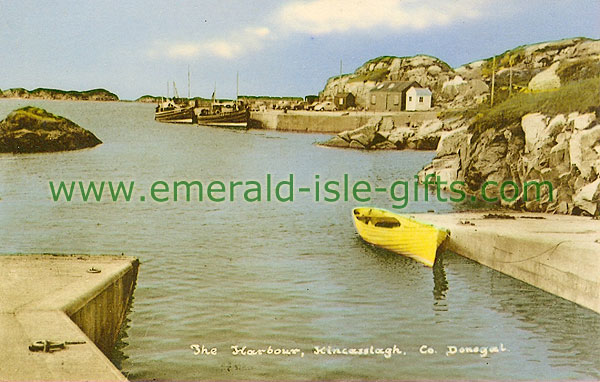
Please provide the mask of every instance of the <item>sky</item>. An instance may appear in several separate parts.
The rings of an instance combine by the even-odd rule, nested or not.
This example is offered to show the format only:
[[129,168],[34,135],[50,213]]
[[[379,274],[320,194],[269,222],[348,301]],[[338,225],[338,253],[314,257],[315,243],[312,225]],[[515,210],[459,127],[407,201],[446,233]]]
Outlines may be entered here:
[[264,0],[196,0],[92,1],[0,0],[0,89],[22,87],[30,90],[40,87],[76,90],[104,88],[115,93],[122,99],[135,99],[144,94],[167,95],[167,82],[175,80],[180,96],[187,96],[189,67],[191,96],[209,97],[216,85],[218,98],[236,97],[236,73],[239,73],[239,95],[303,96],[321,91],[328,77],[339,74],[341,60],[344,73],[352,72],[367,60],[383,55],[406,56],[425,54],[437,57],[454,67],[498,54],[521,45],[578,36],[600,39],[600,0]]

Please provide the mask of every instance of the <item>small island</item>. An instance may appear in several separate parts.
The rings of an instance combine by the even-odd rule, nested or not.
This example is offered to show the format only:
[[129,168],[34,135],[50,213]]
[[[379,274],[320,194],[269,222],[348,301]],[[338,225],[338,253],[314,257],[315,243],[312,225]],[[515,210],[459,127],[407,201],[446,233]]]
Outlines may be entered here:
[[82,91],[53,89],[47,88],[37,88],[33,90],[29,90],[22,88],[12,88],[0,92],[0,98],[36,99],[53,100],[82,101],[119,101],[119,97],[115,94],[105,89],[94,89]]
[[50,152],[74,150],[92,147],[102,143],[94,134],[63,117],[52,114],[43,109],[31,106],[27,106],[13,111],[0,123],[0,153],[29,153]]

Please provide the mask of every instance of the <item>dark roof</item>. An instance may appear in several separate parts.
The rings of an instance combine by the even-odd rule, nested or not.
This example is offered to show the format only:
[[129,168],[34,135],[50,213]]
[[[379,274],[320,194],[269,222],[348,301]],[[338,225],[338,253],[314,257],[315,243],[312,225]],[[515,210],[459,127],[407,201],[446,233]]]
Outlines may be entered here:
[[371,90],[371,92],[397,92],[402,93],[407,90],[412,86],[421,87],[417,82],[413,81],[384,81]]

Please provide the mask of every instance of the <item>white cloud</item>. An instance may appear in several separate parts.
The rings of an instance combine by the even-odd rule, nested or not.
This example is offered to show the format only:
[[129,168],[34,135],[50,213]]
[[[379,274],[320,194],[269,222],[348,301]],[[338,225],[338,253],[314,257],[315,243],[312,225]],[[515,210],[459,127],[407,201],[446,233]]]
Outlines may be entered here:
[[239,55],[243,50],[243,46],[237,43],[234,43],[222,40],[215,40],[205,44],[205,48],[209,54],[222,58],[229,59],[233,58]]
[[256,27],[254,28],[246,28],[246,33],[257,36],[258,37],[265,37],[269,35],[271,33],[270,32],[269,28],[265,27]]
[[191,58],[195,57],[199,55],[201,51],[201,47],[199,44],[191,43],[179,43],[174,45],[166,47],[166,53],[168,57],[175,58]]
[[[267,26],[251,26],[232,31],[229,35],[211,40],[185,41],[174,43],[157,42],[149,54],[153,57],[164,57],[187,60],[202,57],[215,57],[223,59],[236,59],[248,53],[261,50],[267,42],[289,37],[289,33],[305,33],[320,35],[333,33],[362,32],[384,28],[396,32],[411,31],[450,25],[481,18],[485,13],[496,12],[490,8],[501,8],[492,0],[316,0],[293,0],[274,11],[270,21],[275,33]],[[510,4],[513,0],[504,0]]]
[[355,0],[311,0],[309,1],[295,1],[280,8],[277,16],[282,26],[293,31],[315,34],[322,34],[372,29],[379,27],[384,27],[394,30],[401,30],[410,29],[415,30],[454,23],[480,17],[482,9],[488,4],[490,0],[475,1],[475,0],[380,0],[375,1]]
[[172,43],[167,43],[164,41],[156,41],[153,48],[148,53],[150,57],[167,57],[173,59],[185,59],[187,60],[204,56],[211,56],[226,59],[232,59],[240,56],[249,51],[261,49],[265,40],[269,38],[271,32],[269,28],[265,27],[249,27],[240,32],[231,34],[228,38],[224,39],[221,38],[212,40],[196,42],[188,41]]

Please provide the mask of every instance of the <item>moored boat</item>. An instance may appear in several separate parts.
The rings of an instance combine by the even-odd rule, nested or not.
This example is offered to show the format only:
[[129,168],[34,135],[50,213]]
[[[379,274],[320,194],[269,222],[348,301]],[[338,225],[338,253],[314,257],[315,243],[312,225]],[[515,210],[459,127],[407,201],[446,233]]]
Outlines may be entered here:
[[172,99],[167,99],[167,100],[160,102],[155,109],[155,120],[159,122],[172,123],[182,123],[191,124],[195,122],[194,105],[189,105],[188,103],[176,102]]
[[382,209],[367,207],[353,208],[353,219],[356,230],[363,240],[374,245],[414,259],[430,267],[434,264],[437,250],[448,235],[448,231],[403,215],[396,214]]
[[247,128],[250,115],[250,110],[243,102],[239,101],[239,75],[238,77],[238,90],[236,90],[236,97],[235,101],[219,101],[215,99],[216,89],[216,82],[215,84],[215,88],[212,94],[210,106],[206,107],[196,108],[195,113],[195,118],[198,124],[205,126],[243,129]]
[[221,112],[212,112],[203,114],[201,113],[195,116],[197,123],[200,125],[215,127],[221,127],[243,129],[247,128],[249,117],[249,109],[243,109],[241,110],[237,110]]

